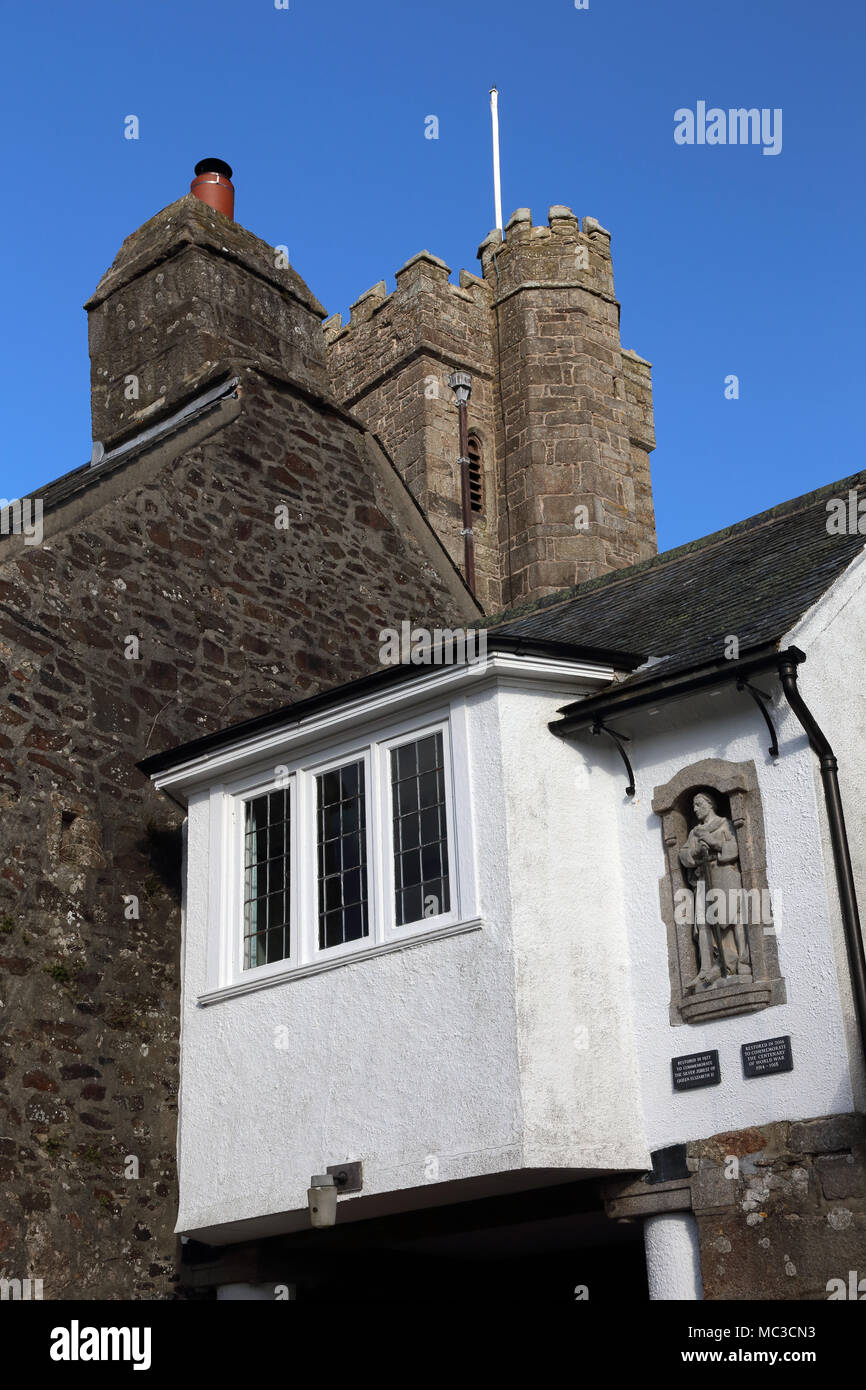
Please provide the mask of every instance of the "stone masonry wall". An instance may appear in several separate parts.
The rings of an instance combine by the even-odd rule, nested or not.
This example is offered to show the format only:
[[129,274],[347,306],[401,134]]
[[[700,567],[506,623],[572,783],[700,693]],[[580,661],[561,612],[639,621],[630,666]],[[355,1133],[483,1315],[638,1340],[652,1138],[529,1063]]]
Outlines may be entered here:
[[621,347],[608,234],[592,217],[580,223],[567,207],[551,207],[547,226],[533,227],[528,209],[517,210],[503,235],[493,231],[481,246],[482,279],[461,270],[459,285],[450,284],[447,264],[423,251],[397,272],[395,290],[389,294],[383,281],[359,298],[345,327],[337,314],[325,324],[329,371],[334,394],[380,437],[457,564],[463,565],[456,411],[446,377],[457,367],[474,375],[468,421],[483,445],[486,505],[475,526],[479,597],[487,612],[542,595],[650,556],[656,548],[649,461],[654,444],[650,363]]
[[[688,1144],[692,1205],[699,1227],[705,1300],[825,1300],[830,1297],[866,1299],[866,1116],[849,1114],[792,1122],[781,1122]],[[739,1177],[725,1176],[735,1170],[729,1159],[737,1158]]]
[[468,411],[469,427],[482,438],[487,506],[473,518],[478,596],[487,611],[494,611],[503,604],[499,539],[498,488],[495,449],[494,361],[490,325],[490,291],[483,281],[463,270],[459,286],[449,283],[450,268],[438,258],[422,251],[396,273],[396,290],[389,295],[382,281],[353,304],[349,323],[344,327],[338,314],[324,324],[332,387],[338,399],[358,416],[382,441],[407,484],[442,539],[454,563],[462,572],[464,561],[458,421],[453,395],[447,384],[450,373],[458,367],[472,372],[473,388]]
[[504,520],[508,529],[500,538],[509,555],[509,602],[520,603],[651,556],[656,548],[648,453],[654,446],[648,364],[632,355],[624,359],[619,336],[620,310],[614,292],[609,233],[589,216],[581,224],[566,206],[551,207],[547,226],[533,227],[529,209],[520,209],[510,218],[504,237],[492,232],[479,251],[486,282],[495,287],[502,392],[499,452],[503,461]]
[[[143,756],[376,669],[379,630],[407,619],[431,625],[464,623],[475,611],[386,461],[368,453],[362,432],[346,416],[270,375],[244,369],[238,417],[193,447],[164,458],[153,448],[128,464],[119,496],[97,478],[77,502],[46,512],[42,547],[9,536],[0,545],[0,836],[0,1276],[43,1279],[45,1298],[169,1298],[177,1276],[175,1160],[181,811],[155,792],[134,764]],[[288,504],[289,529],[275,528],[275,506]],[[141,643],[138,659],[126,659],[131,635]]]

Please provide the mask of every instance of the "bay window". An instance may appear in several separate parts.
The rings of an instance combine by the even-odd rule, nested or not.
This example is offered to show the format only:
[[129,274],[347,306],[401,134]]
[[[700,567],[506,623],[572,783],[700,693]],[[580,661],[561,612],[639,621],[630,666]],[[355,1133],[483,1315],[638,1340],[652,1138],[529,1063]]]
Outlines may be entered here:
[[249,774],[223,789],[227,840],[235,845],[220,898],[226,905],[221,930],[222,987],[309,970],[347,956],[380,951],[415,936],[460,926],[451,720],[445,717],[420,728],[410,726],[384,737],[344,742],[328,756],[314,753]]

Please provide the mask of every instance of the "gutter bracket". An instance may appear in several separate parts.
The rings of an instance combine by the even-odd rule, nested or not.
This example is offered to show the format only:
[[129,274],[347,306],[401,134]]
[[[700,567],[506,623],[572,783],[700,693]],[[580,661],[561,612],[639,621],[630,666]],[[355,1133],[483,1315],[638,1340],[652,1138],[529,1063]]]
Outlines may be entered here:
[[633,770],[625,749],[622,743],[631,741],[626,735],[616,733],[610,729],[599,719],[593,724],[591,731],[594,736],[605,734],[616,744],[628,775],[629,780],[626,789],[626,796],[634,797],[636,789]]
[[776,731],[767,707],[771,699],[769,695],[753,686],[747,679],[740,677],[737,681],[737,691],[745,690],[749,692],[759,709],[767,726],[771,741],[768,751],[773,758],[778,758],[779,750]]

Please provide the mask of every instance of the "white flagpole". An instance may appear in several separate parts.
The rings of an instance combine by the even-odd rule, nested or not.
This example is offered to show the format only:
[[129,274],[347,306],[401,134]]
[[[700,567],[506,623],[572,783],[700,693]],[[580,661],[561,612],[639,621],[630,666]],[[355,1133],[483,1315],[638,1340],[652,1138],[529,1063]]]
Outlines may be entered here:
[[498,106],[498,91],[495,86],[490,89],[490,96],[493,148],[493,167],[496,228],[501,231],[503,227],[502,216],[500,170],[499,133]]

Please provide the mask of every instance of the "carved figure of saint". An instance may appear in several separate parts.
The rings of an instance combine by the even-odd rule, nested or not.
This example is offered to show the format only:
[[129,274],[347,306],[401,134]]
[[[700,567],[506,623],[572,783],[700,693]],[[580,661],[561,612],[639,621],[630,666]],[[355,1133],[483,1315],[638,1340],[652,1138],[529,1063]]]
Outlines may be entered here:
[[752,970],[744,920],[742,882],[736,833],[732,822],[719,814],[712,798],[708,793],[700,792],[694,796],[693,809],[698,822],[692,829],[678,856],[695,895],[694,933],[698,960],[698,973],[686,988],[690,992],[716,985],[732,976],[751,978]]

